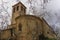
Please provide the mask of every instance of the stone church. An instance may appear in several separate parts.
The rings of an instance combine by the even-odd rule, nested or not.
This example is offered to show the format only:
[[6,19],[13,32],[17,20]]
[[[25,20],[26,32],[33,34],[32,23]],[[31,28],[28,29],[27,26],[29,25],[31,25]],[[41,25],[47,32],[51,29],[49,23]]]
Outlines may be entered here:
[[27,8],[22,4],[24,3],[19,2],[11,7],[13,8],[12,12],[12,16],[11,23],[10,27],[9,25],[7,29],[3,30],[2,29],[2,33],[0,33],[1,34],[0,38],[1,36],[0,40],[1,39],[7,40],[5,39],[12,40],[46,40],[48,38],[54,39],[55,38],[56,40],[56,33],[54,31],[48,24],[44,19],[44,18],[37,17],[33,15],[26,15],[26,10]]

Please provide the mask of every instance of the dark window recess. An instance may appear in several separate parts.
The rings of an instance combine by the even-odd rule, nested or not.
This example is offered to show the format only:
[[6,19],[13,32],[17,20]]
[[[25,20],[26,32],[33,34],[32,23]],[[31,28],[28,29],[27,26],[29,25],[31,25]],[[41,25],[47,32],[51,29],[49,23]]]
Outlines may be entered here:
[[9,29],[11,30],[11,36],[13,36],[13,29]]
[[13,40],[11,37],[9,40]]
[[22,12],[23,8],[21,5],[21,10]]
[[24,10],[24,14],[26,12],[25,8]]
[[46,40],[44,34],[40,34],[42,35],[39,35],[39,40]]
[[17,6],[17,12],[19,10],[19,6]]
[[47,32],[48,34],[50,33],[48,32]]
[[13,8],[13,14],[15,12],[15,8]]
[[22,24],[19,24],[19,31],[22,31]]

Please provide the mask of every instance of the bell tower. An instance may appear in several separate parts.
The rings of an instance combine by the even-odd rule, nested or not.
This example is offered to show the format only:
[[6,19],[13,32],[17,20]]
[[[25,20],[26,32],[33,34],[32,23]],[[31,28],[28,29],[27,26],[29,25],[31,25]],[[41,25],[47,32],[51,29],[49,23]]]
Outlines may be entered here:
[[12,18],[11,23],[13,24],[17,23],[15,21],[15,18],[19,16],[26,15],[26,7],[20,2],[18,2],[18,3],[12,6]]

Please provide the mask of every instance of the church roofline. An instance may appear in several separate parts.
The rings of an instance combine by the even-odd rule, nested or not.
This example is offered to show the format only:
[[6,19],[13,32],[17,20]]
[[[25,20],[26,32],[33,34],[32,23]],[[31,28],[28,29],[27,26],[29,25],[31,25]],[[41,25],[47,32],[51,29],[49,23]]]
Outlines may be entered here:
[[31,17],[38,18],[36,19],[43,21],[40,19],[41,18],[34,15],[21,15],[16,18],[14,19],[16,20],[21,17]]
[[52,27],[48,24],[46,20],[42,17],[42,19],[48,26],[54,34],[56,34]]
[[13,5],[12,7],[16,6],[18,4],[22,4],[26,9],[26,7],[20,0],[19,2]]

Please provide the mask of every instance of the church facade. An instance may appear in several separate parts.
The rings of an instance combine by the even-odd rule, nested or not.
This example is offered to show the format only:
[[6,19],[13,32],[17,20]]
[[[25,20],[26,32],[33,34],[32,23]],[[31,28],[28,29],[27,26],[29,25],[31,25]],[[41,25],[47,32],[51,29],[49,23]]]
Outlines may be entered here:
[[[5,32],[6,34],[4,34],[5,35],[7,36],[6,39],[9,39],[9,40],[46,40],[47,38],[52,38],[53,39],[53,38],[56,38],[56,33],[53,30],[43,18],[37,17],[33,15],[26,15],[26,7],[20,2],[14,5],[12,8],[13,8],[13,11],[12,12],[11,26],[9,26],[9,28],[6,30],[5,31],[7,31],[7,33]],[[2,37],[2,40],[4,36],[1,36]],[[7,31],[7,30],[10,30],[10,31]],[[8,33],[8,35],[6,35]],[[2,34],[3,35],[3,34]],[[5,38],[4,39],[5,39]]]

